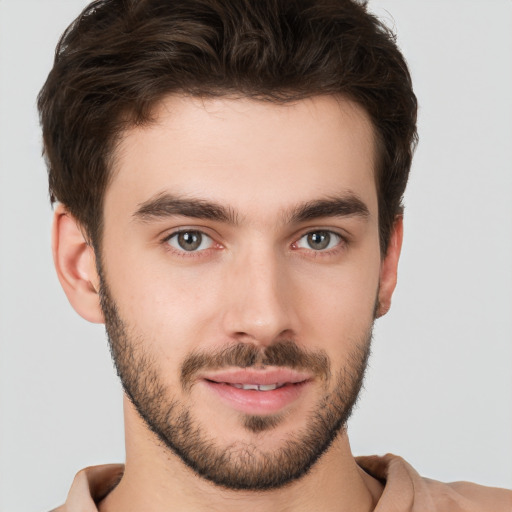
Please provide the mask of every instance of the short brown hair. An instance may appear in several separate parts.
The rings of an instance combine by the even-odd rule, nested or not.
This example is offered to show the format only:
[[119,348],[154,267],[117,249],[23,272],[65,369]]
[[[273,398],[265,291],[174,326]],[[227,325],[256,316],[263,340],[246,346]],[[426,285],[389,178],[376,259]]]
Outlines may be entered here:
[[396,216],[402,214],[402,200],[417,139],[416,122],[417,105],[406,63],[389,29],[367,11],[366,4],[350,0],[98,0],[91,3],[65,31],[56,49],[54,65],[38,98],[48,172],[51,202],[60,201],[83,226],[97,248],[102,235],[103,199],[108,182],[113,150],[120,135],[127,127],[150,121],[152,108],[166,95],[177,93],[206,97],[235,95],[276,102],[287,102],[317,95],[341,95],[361,105],[370,116],[376,133],[378,156],[376,174],[381,250],[385,252]]

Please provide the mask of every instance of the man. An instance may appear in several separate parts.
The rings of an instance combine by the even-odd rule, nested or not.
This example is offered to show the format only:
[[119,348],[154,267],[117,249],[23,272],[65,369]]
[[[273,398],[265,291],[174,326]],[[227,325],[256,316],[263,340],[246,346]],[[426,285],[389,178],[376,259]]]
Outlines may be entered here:
[[422,479],[398,456],[352,458],[345,427],[361,386],[368,357],[374,319],[388,312],[395,285],[402,238],[402,199],[416,139],[416,102],[405,63],[389,32],[360,5],[349,1],[293,2],[112,0],[92,3],[62,37],[53,69],[39,99],[52,200],[57,201],[53,235],[55,264],[62,285],[72,305],[85,319],[106,325],[115,364],[125,391],[126,465],[91,468],[78,474],[63,510],[429,510],[511,510],[511,492],[462,483],[447,485]]

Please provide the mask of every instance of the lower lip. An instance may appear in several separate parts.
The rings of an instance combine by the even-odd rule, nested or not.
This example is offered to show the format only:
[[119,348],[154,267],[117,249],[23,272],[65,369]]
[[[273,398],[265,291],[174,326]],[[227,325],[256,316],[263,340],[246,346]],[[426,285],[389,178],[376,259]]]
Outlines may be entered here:
[[305,391],[308,386],[309,381],[293,384],[289,384],[271,391],[243,390],[228,384],[214,382],[207,380],[201,381],[225,403],[234,409],[247,414],[256,415],[262,415],[275,414],[281,412],[288,406],[297,400]]

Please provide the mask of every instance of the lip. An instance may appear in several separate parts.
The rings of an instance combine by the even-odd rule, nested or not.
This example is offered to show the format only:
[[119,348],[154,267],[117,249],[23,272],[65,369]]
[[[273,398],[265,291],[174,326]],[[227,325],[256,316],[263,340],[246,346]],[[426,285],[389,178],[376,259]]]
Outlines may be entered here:
[[285,383],[296,384],[307,380],[311,380],[312,376],[308,373],[286,368],[246,369],[238,369],[226,370],[214,372],[209,372],[201,375],[200,378],[219,383],[236,384],[256,384],[267,385],[277,383]]
[[[298,400],[305,392],[311,383],[313,377],[307,373],[284,368],[262,370],[252,369],[245,370],[241,369],[225,370],[218,372],[211,372],[201,375],[199,382],[227,406],[240,412],[253,415],[269,415],[281,412]],[[283,386],[270,391],[246,390],[234,387],[233,384],[254,384],[259,385],[284,384]]]

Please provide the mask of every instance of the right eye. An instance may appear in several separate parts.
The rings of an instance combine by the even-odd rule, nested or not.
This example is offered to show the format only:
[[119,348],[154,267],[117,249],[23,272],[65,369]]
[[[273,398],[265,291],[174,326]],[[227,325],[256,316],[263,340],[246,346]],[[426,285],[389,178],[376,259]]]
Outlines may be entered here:
[[174,233],[167,238],[166,242],[175,250],[185,252],[197,252],[211,248],[214,242],[211,237],[200,231],[194,230],[182,230]]

